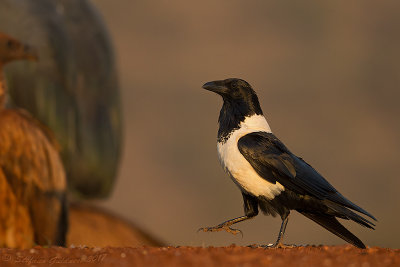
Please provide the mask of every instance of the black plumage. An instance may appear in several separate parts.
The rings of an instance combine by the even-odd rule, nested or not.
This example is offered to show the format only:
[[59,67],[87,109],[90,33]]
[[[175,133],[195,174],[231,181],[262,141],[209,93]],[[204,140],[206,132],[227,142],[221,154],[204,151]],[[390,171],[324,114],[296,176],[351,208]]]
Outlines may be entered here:
[[[262,127],[253,122],[246,124],[246,119],[255,118],[263,123],[262,112],[255,92],[248,83],[240,79],[231,78],[224,80],[206,83],[203,88],[220,94],[224,100],[219,119],[218,146],[221,161],[227,171],[242,191],[244,202],[245,215],[225,222],[215,227],[201,228],[205,231],[215,231],[226,230],[235,234],[238,230],[232,229],[230,225],[257,216],[259,207],[265,214],[274,216],[279,215],[282,219],[282,224],[278,239],[274,246],[283,246],[281,242],[284,234],[290,210],[295,210],[312,220],[346,241],[360,248],[365,248],[364,244],[354,235],[345,228],[336,218],[354,221],[368,228],[374,229],[375,224],[353,211],[356,211],[376,220],[374,216],[350,201],[342,195],[320,174],[312,167],[302,159],[293,154],[270,130],[266,121]],[[270,186],[273,193],[263,195],[259,193],[259,186]],[[250,177],[251,171],[251,167],[257,174]],[[254,179],[266,180],[270,183],[263,183]],[[250,164],[244,163],[242,157]],[[230,147],[220,148],[225,145]]]

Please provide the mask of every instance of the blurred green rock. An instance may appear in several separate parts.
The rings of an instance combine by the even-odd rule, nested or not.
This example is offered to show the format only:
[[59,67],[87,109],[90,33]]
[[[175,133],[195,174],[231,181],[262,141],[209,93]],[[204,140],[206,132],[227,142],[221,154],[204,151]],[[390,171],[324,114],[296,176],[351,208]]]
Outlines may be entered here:
[[121,112],[118,83],[113,52],[107,31],[98,13],[90,2],[85,0],[0,0],[0,30],[36,48],[39,55],[39,63],[18,62],[10,65],[6,70],[12,105],[26,109],[53,130],[61,146],[61,152],[67,175],[70,192],[81,198],[105,198],[110,194],[115,178],[120,156],[121,138]]

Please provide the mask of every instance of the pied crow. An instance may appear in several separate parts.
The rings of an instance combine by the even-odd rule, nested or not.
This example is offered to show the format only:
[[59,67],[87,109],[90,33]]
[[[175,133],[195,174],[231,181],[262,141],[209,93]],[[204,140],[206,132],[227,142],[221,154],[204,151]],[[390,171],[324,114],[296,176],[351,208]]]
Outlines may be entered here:
[[234,224],[252,218],[258,214],[259,207],[264,214],[281,217],[282,222],[277,241],[273,244],[264,247],[285,247],[282,242],[291,209],[295,210],[317,223],[339,237],[359,248],[365,248],[364,243],[343,226],[337,219],[338,218],[354,221],[365,227],[374,229],[375,224],[353,211],[359,212],[376,221],[376,218],[344,197],[320,174],[311,166],[301,158],[295,155],[272,133],[269,125],[263,115],[256,93],[248,83],[242,79],[230,78],[228,79],[208,82],[203,85],[204,89],[217,93],[223,98],[223,104],[219,117],[219,126],[217,142],[217,149],[220,162],[224,169],[241,191],[244,203],[244,215],[224,222],[214,227],[199,228],[200,231],[211,232],[223,230],[235,234],[241,231],[230,227]]

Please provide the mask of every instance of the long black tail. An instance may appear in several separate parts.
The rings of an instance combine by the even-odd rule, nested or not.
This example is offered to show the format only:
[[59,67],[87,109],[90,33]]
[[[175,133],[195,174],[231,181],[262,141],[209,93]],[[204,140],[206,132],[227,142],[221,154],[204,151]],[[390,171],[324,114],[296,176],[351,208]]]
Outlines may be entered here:
[[333,202],[329,201],[324,201],[324,204],[331,210],[329,211],[334,213],[329,214],[343,219],[352,220],[367,228],[374,229],[375,224],[345,207]]
[[343,226],[334,216],[322,214],[318,214],[303,212],[301,211],[300,213],[317,223],[329,231],[341,238],[349,243],[350,243],[359,248],[365,249],[366,247],[360,239],[358,238]]

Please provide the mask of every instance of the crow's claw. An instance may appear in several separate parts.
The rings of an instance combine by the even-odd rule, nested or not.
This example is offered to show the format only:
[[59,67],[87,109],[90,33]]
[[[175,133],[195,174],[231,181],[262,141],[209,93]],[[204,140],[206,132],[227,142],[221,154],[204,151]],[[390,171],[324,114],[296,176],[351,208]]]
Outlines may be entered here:
[[288,245],[286,245],[282,243],[279,242],[279,243],[270,244],[266,245],[260,245],[257,247],[261,247],[266,249],[271,248],[294,248],[298,246],[292,244]]
[[236,235],[240,233],[242,236],[243,238],[243,234],[242,231],[238,229],[234,229],[228,226],[228,225],[221,224],[214,227],[206,227],[198,229],[197,233],[198,232],[202,231],[205,232],[214,232],[223,231],[223,230],[229,233]]

